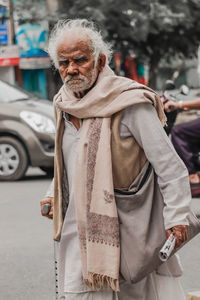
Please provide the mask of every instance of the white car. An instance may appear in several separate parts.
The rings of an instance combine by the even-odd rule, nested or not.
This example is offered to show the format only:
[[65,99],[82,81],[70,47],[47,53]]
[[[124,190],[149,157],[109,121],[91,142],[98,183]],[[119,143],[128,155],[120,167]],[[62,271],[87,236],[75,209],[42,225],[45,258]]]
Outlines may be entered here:
[[0,180],[18,180],[24,176],[28,166],[39,167],[44,171],[51,174],[53,170],[54,150],[55,126],[53,119],[53,106],[51,101],[38,99],[33,95],[19,88],[17,88],[5,82],[0,81],[0,161]]

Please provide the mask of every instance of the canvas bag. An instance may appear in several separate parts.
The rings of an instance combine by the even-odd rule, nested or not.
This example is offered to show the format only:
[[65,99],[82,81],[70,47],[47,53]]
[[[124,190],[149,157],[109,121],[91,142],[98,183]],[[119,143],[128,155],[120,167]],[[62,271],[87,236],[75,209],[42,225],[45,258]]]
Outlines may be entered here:
[[[159,267],[162,263],[158,256],[159,252],[166,240],[166,235],[164,225],[163,211],[164,205],[164,201],[157,182],[157,177],[150,163],[147,162],[137,177],[131,185],[128,191],[124,191],[115,189],[115,196],[118,213],[120,228],[121,255],[120,266],[120,272],[126,281],[133,283],[135,283],[141,280],[151,272]],[[189,225],[188,232],[188,238],[186,242],[182,244],[180,248],[200,232],[200,222],[193,213],[192,211],[189,211],[188,216]],[[173,256],[169,259],[174,260],[175,256]],[[177,250],[172,253],[173,255]]]

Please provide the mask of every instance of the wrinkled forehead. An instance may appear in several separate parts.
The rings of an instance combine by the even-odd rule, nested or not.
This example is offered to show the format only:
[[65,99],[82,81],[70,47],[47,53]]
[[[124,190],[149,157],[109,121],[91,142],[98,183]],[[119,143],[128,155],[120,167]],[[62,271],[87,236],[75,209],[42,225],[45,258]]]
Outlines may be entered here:
[[58,40],[57,53],[58,55],[62,53],[62,52],[69,53],[77,51],[86,53],[91,54],[92,54],[92,46],[91,41],[86,33],[82,30],[78,29],[74,29],[73,31],[68,31],[62,34],[60,37],[59,42]]

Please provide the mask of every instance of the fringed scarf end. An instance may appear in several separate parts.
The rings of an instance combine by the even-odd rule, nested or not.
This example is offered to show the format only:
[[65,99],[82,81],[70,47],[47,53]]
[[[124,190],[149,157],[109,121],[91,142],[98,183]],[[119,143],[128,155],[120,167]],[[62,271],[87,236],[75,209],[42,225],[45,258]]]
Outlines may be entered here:
[[117,292],[120,291],[119,286],[119,280],[117,279],[115,279],[105,275],[102,275],[94,273],[89,273],[88,276],[88,278],[83,280],[87,287],[88,287],[93,290],[97,291],[106,287],[110,287],[112,290]]

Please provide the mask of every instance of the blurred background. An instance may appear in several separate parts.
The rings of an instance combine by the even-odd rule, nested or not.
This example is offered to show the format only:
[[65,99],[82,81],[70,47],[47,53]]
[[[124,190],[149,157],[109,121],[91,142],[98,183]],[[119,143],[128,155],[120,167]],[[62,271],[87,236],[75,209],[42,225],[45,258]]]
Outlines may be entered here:
[[155,89],[162,89],[165,80],[171,77],[175,70],[179,71],[176,85],[186,84],[192,88],[196,88],[200,86],[199,77],[200,68],[198,60],[198,51],[200,36],[200,20],[199,16],[200,6],[200,0],[122,0],[36,0],[0,0],[0,78],[21,87],[43,99],[47,98],[51,100],[61,84],[58,73],[52,68],[50,60],[45,50],[47,45],[49,32],[57,20],[67,18],[85,17],[95,21],[101,29],[106,39],[113,44],[114,54],[111,66],[117,73],[134,79],[142,83],[147,84]]
[[[0,234],[1,238],[0,247],[0,300],[46,300],[55,299],[54,257],[52,234],[52,222],[40,216],[40,201],[44,196],[53,176],[53,164],[55,129],[53,122],[53,112],[52,101],[54,96],[62,84],[57,70],[53,67],[47,52],[48,38],[50,32],[55,23],[61,19],[82,17],[95,21],[107,41],[113,45],[114,54],[110,65],[116,74],[128,77],[156,89],[160,94],[164,93],[166,80],[171,79],[174,83],[175,92],[178,100],[190,100],[200,96],[200,0],[36,0],[0,0]],[[185,272],[181,279],[186,296],[190,291],[200,291],[199,275],[200,271],[200,254],[199,247],[200,237],[198,236],[179,251]],[[182,112],[178,115],[177,122],[185,122],[191,119],[199,118],[199,110]],[[200,218],[200,197],[192,198],[192,208]],[[182,85],[188,85],[191,94],[185,96],[178,91]]]

